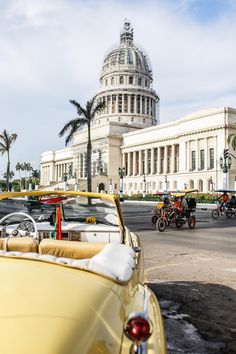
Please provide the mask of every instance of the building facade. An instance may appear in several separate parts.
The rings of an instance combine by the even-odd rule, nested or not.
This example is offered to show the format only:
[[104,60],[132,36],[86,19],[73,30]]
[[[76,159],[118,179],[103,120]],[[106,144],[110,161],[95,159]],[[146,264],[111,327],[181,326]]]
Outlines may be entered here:
[[[105,108],[96,116],[91,130],[92,146],[92,187],[95,192],[103,190],[113,193],[119,192],[120,184],[118,171],[119,167],[124,167],[126,172],[124,179],[124,192],[128,194],[145,193],[155,193],[156,191],[181,189],[185,187],[196,188],[204,192],[223,187],[234,188],[235,164],[234,159],[228,174],[223,173],[218,163],[224,149],[228,147],[227,138],[230,133],[235,131],[236,115],[236,109],[226,107],[208,110],[191,114],[178,120],[163,124],[159,124],[158,105],[159,98],[152,86],[152,72],[148,57],[133,41],[133,30],[129,22],[126,21],[120,35],[120,45],[109,51],[105,58],[100,79],[101,87],[96,96],[96,100],[106,102]],[[41,186],[48,189],[64,187],[66,182],[71,189],[86,190],[87,167],[86,162],[87,140],[87,128],[75,133],[71,147],[60,150],[44,152],[41,156]]]

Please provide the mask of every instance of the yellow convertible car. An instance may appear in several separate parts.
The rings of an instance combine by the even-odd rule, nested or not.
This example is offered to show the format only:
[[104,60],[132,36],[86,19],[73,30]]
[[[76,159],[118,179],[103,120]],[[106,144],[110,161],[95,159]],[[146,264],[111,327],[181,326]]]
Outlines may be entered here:
[[118,197],[104,194],[72,192],[39,192],[0,193],[0,272],[1,276],[0,297],[0,312],[1,354],[82,354],[167,353],[162,317],[156,297],[142,282],[142,254],[138,237],[125,227]]

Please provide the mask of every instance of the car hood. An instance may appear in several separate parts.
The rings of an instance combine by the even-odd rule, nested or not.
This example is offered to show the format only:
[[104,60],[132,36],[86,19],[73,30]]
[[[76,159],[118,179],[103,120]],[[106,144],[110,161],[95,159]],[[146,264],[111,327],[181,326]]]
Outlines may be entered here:
[[62,354],[89,353],[93,354],[100,353],[119,353],[123,333],[124,311],[120,297],[124,287],[110,280],[89,272],[39,261],[0,257],[1,281],[0,302],[1,306],[0,317],[1,353],[8,354]]

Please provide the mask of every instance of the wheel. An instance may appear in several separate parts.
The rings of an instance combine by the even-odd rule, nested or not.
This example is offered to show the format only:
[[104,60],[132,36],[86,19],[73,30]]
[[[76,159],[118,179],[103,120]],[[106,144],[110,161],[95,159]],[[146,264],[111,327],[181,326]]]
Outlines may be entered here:
[[226,209],[226,214],[227,218],[232,218],[233,214],[233,213],[232,209],[228,209],[227,211]]
[[190,216],[188,220],[188,224],[190,229],[194,229],[196,224],[196,221],[195,216]]
[[37,227],[35,220],[29,215],[25,213],[21,212],[14,212],[4,216],[0,221],[0,226],[4,221],[6,224],[6,220],[12,217],[13,216],[19,216],[24,217],[24,221],[16,221],[15,226],[15,228],[11,227],[6,227],[5,231],[11,238],[11,236],[15,237],[20,236],[25,236],[27,231],[27,235],[36,239],[38,238],[38,234]]
[[183,224],[183,221],[180,219],[176,219],[175,222],[176,228],[181,228]]
[[167,224],[165,219],[161,218],[160,217],[157,221],[157,227],[160,232],[163,232],[166,228]]
[[152,220],[151,218],[153,224],[155,224],[156,223],[158,219],[157,215],[152,216]]
[[212,217],[213,219],[217,219],[218,218],[220,214],[218,209],[214,209],[212,212]]

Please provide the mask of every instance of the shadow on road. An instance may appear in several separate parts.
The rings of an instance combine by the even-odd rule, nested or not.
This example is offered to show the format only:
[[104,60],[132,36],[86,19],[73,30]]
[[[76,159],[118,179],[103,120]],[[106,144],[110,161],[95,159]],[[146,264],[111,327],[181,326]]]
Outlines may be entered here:
[[163,283],[149,283],[148,285],[156,295],[160,303],[164,319],[166,330],[168,345],[168,354],[178,353],[193,354],[231,354],[236,353],[236,291],[231,288],[217,284],[211,284],[196,282],[165,282]]

